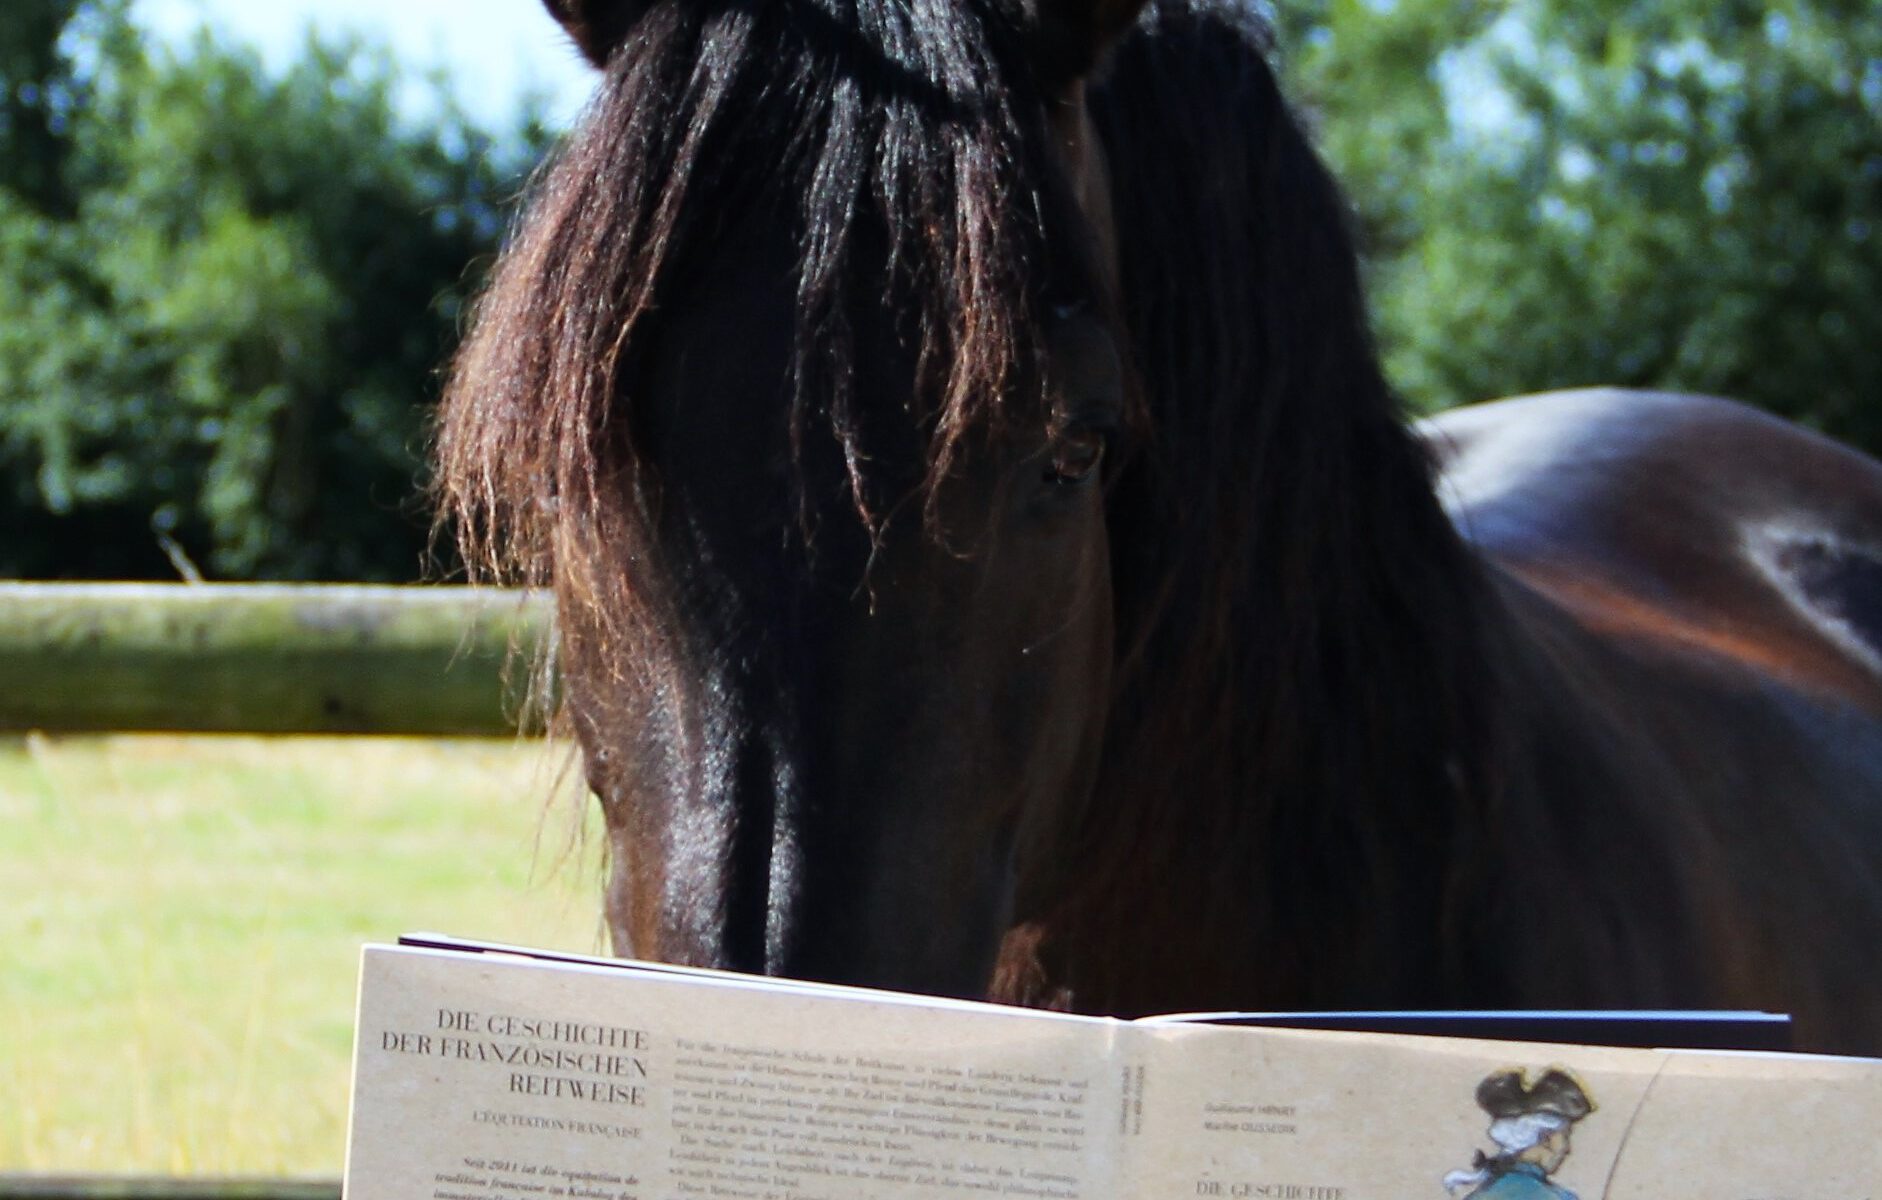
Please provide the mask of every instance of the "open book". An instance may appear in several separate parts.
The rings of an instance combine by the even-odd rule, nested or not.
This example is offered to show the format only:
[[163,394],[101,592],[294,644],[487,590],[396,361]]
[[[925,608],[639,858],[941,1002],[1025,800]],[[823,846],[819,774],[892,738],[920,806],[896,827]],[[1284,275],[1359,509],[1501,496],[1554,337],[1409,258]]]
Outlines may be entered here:
[[[345,1191],[350,1200],[486,1200],[537,1196],[594,1200],[970,1200],[974,1197],[1279,1200],[1598,1200],[1861,1200],[1882,1190],[1882,1061],[1771,1054],[1639,1049],[1338,1030],[1233,1026],[1178,1019],[1124,1022],[642,964],[436,942],[364,950]],[[1715,1021],[1740,1021],[1760,1036],[1755,1015],[1698,1017],[1700,1037],[1716,1038]]]

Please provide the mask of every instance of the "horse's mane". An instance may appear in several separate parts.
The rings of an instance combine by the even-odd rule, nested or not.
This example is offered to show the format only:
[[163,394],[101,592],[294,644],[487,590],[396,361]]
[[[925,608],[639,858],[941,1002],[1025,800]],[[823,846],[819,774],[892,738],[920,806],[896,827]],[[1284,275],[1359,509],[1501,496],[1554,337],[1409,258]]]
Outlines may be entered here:
[[[1207,963],[1229,1007],[1260,1005],[1266,996],[1337,1005],[1432,996],[1469,970],[1471,865],[1489,839],[1497,772],[1482,578],[1433,495],[1433,467],[1377,367],[1343,200],[1283,101],[1267,61],[1270,38],[1242,4],[1164,0],[1119,49],[1091,100],[1110,159],[1123,263],[1122,293],[1149,407],[1150,441],[1112,488],[1110,536],[1119,627],[1118,690],[1099,787],[1083,812],[1077,844],[1039,847],[1039,861],[1078,864],[1063,876],[1044,867],[1036,894],[1062,903],[1021,912],[1041,924],[1046,977],[1069,986],[1080,1009],[1131,1012],[1155,1006],[1155,980]],[[1067,944],[1103,949],[1086,962],[1054,957]],[[1230,963],[1258,964],[1258,976],[1233,977]],[[1493,994],[1494,981],[1474,979],[1477,996]],[[1434,958],[1432,929],[1450,931]]]
[[626,663],[635,642],[630,631],[659,583],[644,568],[656,487],[633,447],[640,369],[666,306],[696,278],[716,243],[743,222],[772,222],[796,236],[799,264],[788,432],[801,461],[807,439],[827,433],[839,445],[855,507],[872,530],[899,496],[885,495],[869,475],[873,458],[851,383],[858,355],[850,324],[862,305],[908,314],[901,328],[917,364],[916,418],[927,435],[927,484],[946,475],[967,437],[999,424],[1036,358],[1038,281],[1050,272],[1048,228],[1070,203],[1050,178],[1039,80],[1030,75],[1015,6],[898,0],[787,0],[757,5],[694,2],[647,4],[608,63],[596,99],[534,185],[525,214],[481,301],[444,393],[436,450],[440,524],[454,527],[472,577],[557,588],[567,637],[595,639],[563,650],[588,662]]

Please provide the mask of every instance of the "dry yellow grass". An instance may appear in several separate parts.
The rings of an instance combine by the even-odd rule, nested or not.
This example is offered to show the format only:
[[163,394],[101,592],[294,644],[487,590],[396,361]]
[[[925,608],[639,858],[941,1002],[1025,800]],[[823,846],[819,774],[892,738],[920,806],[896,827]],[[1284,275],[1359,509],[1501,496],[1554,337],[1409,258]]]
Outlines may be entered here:
[[0,1170],[333,1175],[341,1169],[358,946],[416,929],[593,952],[600,946],[598,841],[576,828],[581,807],[572,797],[546,808],[563,756],[538,744],[380,739],[114,737],[52,740],[37,736],[0,742],[0,747]]

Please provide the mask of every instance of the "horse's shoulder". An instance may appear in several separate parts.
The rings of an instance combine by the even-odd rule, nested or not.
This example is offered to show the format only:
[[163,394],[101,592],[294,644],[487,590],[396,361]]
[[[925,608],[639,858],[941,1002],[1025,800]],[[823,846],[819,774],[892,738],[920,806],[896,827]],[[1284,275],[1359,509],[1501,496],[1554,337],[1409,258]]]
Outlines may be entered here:
[[1591,624],[1608,631],[1732,659],[1882,704],[1882,464],[1828,438],[1742,404],[1710,397],[1606,389],[1550,393],[1457,409],[1420,426],[1437,459],[1439,495],[1462,534],[1486,556]]

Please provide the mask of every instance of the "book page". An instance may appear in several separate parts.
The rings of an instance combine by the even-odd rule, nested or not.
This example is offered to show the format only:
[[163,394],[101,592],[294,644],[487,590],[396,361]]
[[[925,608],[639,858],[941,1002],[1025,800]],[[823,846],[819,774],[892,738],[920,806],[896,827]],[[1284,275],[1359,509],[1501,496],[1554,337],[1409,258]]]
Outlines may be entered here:
[[1365,1034],[1199,1027],[1139,1028],[1125,1041],[1125,1057],[1138,1063],[1142,1117],[1126,1144],[1124,1170],[1131,1196],[1169,1200],[1858,1200],[1882,1188],[1882,1063],[1861,1060],[1616,1049]]
[[1107,1064],[1120,1025],[988,1006],[925,1004],[606,968],[424,950],[368,946],[363,959],[346,1189],[349,1200],[531,1200],[849,1200],[853,1198],[1083,1200],[1114,1195],[1114,1135],[1122,1086]]

